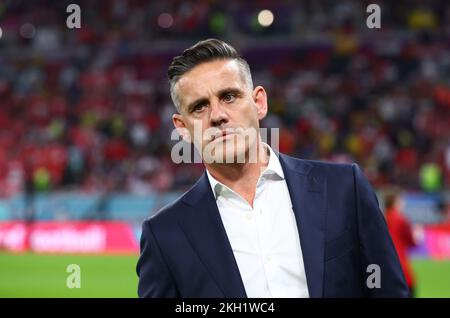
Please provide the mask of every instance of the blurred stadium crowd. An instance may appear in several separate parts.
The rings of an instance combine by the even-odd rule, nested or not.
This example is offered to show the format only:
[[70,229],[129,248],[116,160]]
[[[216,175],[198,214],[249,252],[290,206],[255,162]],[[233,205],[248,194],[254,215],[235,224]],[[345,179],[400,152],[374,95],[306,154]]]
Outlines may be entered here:
[[[9,197],[23,191],[73,189],[89,192],[104,191],[120,191],[143,194],[151,192],[183,189],[195,181],[203,169],[200,164],[175,165],[170,158],[173,106],[170,99],[166,71],[171,58],[200,39],[215,37],[228,41],[239,49],[251,66],[255,85],[263,85],[268,93],[270,112],[262,127],[280,127],[280,151],[303,158],[344,162],[357,161],[375,187],[395,184],[405,188],[437,192],[450,185],[450,3],[446,1],[396,1],[230,1],[225,2],[213,1],[9,1],[0,2],[0,161],[0,197]],[[375,2],[381,5],[381,29],[369,29],[366,25],[366,5]],[[81,29],[66,28],[66,6],[77,2],[81,8]],[[257,14],[262,9],[270,9],[275,19],[269,27],[258,25]]]

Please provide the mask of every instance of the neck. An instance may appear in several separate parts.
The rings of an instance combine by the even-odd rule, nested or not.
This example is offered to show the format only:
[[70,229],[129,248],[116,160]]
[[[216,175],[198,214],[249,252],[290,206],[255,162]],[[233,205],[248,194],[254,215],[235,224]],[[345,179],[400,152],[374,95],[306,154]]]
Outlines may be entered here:
[[225,185],[240,195],[252,206],[256,190],[256,185],[262,171],[267,167],[269,160],[269,154],[268,150],[260,140],[257,146],[257,152],[258,154],[256,163],[252,163],[246,162],[247,163],[219,164],[205,164],[208,171],[216,180]]

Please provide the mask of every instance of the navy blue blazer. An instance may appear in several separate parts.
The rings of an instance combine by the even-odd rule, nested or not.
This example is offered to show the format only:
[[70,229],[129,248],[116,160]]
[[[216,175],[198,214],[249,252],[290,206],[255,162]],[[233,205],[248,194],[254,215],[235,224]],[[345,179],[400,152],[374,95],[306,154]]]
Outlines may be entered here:
[[[308,288],[310,297],[409,297],[409,291],[393,244],[373,190],[357,164],[338,164],[298,159],[279,154],[292,202],[299,234]],[[137,266],[139,297],[180,297],[184,298],[223,297],[243,298],[247,297],[237,264],[217,207],[206,173],[204,173],[194,186],[177,200],[144,222],[140,245],[141,253]],[[380,285],[374,287],[366,282],[373,279],[370,263],[379,266]]]

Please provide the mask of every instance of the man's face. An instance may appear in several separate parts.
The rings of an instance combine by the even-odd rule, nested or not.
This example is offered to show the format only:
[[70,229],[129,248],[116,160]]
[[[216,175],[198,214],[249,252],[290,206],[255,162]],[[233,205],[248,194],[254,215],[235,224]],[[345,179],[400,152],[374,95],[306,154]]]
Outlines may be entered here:
[[174,87],[179,100],[180,114],[173,114],[173,122],[175,126],[185,138],[188,132],[192,141],[197,149],[202,153],[205,162],[218,161],[211,158],[211,156],[224,162],[227,153],[229,159],[231,151],[233,160],[248,153],[250,147],[254,147],[259,139],[259,121],[267,114],[267,98],[264,88],[259,86],[252,90],[245,80],[244,74],[237,61],[233,60],[217,60],[200,64],[182,76]]

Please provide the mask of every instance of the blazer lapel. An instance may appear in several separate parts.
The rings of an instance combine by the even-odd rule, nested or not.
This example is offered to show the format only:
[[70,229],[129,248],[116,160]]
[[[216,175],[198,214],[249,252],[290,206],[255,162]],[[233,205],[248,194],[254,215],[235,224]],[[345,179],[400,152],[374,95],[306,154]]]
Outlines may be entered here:
[[280,162],[283,168],[291,199],[299,233],[308,288],[310,297],[322,297],[323,285],[324,259],[324,254],[325,236],[324,236],[326,201],[326,179],[323,177],[319,178],[310,174],[312,165],[304,161],[281,154],[279,154]]
[[180,223],[180,224],[192,246],[193,246],[202,262],[226,297],[243,298],[247,297],[237,264],[217,207],[206,173],[204,173],[192,190],[186,194],[183,200],[189,207]]

